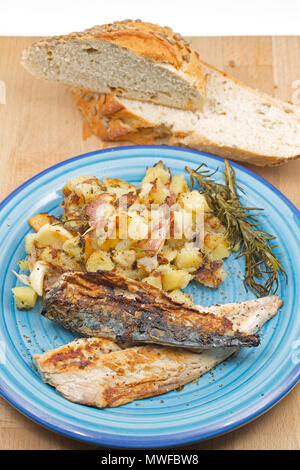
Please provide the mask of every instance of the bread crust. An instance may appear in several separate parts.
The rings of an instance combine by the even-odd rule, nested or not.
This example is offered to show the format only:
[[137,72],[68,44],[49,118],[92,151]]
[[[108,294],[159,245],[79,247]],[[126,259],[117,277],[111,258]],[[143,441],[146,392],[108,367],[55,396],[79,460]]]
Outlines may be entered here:
[[188,103],[186,109],[195,110],[201,108],[205,99],[206,81],[199,59],[199,55],[197,51],[193,50],[190,43],[178,33],[174,33],[170,27],[162,27],[158,25],[137,20],[124,20],[126,21],[117,22],[100,26],[95,26],[82,32],[77,32],[66,35],[52,37],[38,42],[34,44],[28,49],[24,51],[22,63],[31,73],[34,73],[27,64],[27,58],[29,51],[35,48],[41,48],[45,46],[55,46],[55,44],[75,40],[82,42],[89,41],[89,45],[95,40],[103,40],[127,49],[135,54],[144,58],[149,59],[158,65],[166,66],[181,76],[187,82],[197,90],[199,95],[199,103],[192,102]]
[[123,106],[115,95],[96,94],[87,90],[71,87],[70,89],[73,94],[77,108],[81,111],[89,126],[92,132],[104,141],[130,141],[136,144],[154,144],[158,138],[163,139],[169,139],[171,135],[166,129],[159,126],[155,127],[151,124],[130,112]]

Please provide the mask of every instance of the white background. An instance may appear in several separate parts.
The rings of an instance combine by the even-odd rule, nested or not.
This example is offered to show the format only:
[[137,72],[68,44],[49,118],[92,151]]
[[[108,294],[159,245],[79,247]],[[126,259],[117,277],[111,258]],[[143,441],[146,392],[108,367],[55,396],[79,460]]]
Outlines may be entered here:
[[300,35],[300,0],[132,0],[0,0],[0,35],[53,35],[79,31],[97,24],[101,24],[129,18],[135,19],[139,18],[143,20],[171,26],[174,30],[185,35],[213,36],[226,35]]

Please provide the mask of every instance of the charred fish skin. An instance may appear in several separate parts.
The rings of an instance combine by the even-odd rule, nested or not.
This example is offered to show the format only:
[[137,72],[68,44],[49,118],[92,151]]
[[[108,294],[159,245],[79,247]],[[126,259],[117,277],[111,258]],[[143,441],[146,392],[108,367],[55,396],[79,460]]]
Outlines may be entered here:
[[[58,392],[70,401],[100,408],[120,406],[131,401],[161,394],[178,388],[196,379],[239,350],[235,348],[217,348],[205,349],[198,353],[188,351],[184,349],[153,345],[129,347],[124,349],[109,340],[96,338],[80,338],[68,344],[42,354],[33,355],[33,362],[43,381],[55,387]],[[215,305],[207,308],[219,314],[227,310],[228,316],[235,317],[235,323],[243,325],[243,332],[254,333],[276,314],[282,305],[281,299],[277,296],[267,297],[233,304]],[[199,306],[200,311],[204,308]]]
[[64,273],[53,287],[49,288],[45,296],[42,312],[47,318],[58,322],[66,328],[88,337],[100,337],[119,342],[134,344],[151,343],[191,349],[195,351],[205,348],[258,346],[260,340],[257,334],[248,335],[234,330],[231,320],[224,316],[216,315],[210,312],[202,312],[195,308],[187,307],[170,299],[162,290],[141,282],[132,280],[110,271],[102,271],[97,273],[85,272],[74,272]]

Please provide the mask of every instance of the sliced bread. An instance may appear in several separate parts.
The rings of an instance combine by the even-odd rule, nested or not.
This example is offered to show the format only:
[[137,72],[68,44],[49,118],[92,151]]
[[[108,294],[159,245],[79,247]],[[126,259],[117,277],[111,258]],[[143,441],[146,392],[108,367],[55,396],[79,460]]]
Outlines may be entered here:
[[22,63],[27,70],[37,77],[52,80],[102,93],[114,93],[118,96],[189,110],[201,109],[205,98],[205,78],[198,57],[198,53],[191,49],[190,43],[169,28],[139,21],[126,20],[121,22],[100,26],[96,26],[81,33],[73,33],[69,35],[49,38],[35,43],[23,52]]
[[87,120],[93,132],[103,140],[126,140],[141,144],[156,143],[157,138],[163,138],[168,145],[182,145],[216,154],[226,158],[255,164],[260,166],[277,165],[291,160],[300,156],[300,107],[283,102],[250,88],[224,73],[201,61],[202,67],[207,77],[206,99],[202,110],[192,111],[173,109],[169,107],[135,101],[111,95],[94,94],[89,91],[73,89],[76,104]]

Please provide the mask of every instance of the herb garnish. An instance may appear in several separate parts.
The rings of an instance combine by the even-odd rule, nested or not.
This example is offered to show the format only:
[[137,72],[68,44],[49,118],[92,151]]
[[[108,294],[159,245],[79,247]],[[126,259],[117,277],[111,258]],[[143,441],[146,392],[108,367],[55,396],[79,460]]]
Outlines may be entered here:
[[277,291],[279,282],[278,279],[280,273],[284,275],[287,282],[287,275],[281,263],[277,257],[278,254],[273,251],[276,246],[269,243],[277,238],[259,229],[259,224],[257,219],[257,215],[253,215],[252,211],[264,210],[258,208],[246,207],[242,205],[237,194],[236,189],[243,191],[237,184],[234,170],[226,159],[225,161],[224,178],[225,184],[216,183],[211,178],[215,172],[205,169],[206,165],[202,164],[195,170],[185,167],[190,174],[192,188],[195,179],[200,186],[199,191],[204,193],[209,205],[226,228],[228,238],[231,250],[236,251],[240,251],[237,257],[245,256],[245,274],[244,283],[246,290],[250,289],[258,297],[268,295]]

